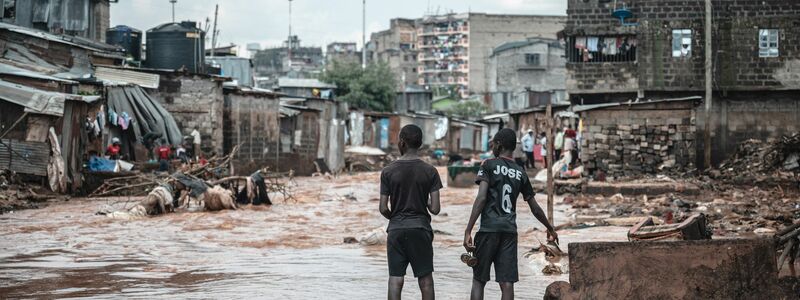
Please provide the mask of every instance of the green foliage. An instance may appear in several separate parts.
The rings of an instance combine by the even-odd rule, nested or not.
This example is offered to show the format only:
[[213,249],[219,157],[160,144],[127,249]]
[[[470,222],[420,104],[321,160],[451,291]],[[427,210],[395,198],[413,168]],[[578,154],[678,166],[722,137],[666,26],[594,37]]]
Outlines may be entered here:
[[461,101],[451,106],[445,113],[451,116],[455,116],[467,118],[472,117],[476,117],[480,116],[488,111],[488,107],[480,101],[470,100]]
[[395,97],[396,78],[386,63],[374,63],[367,65],[366,69],[362,69],[360,64],[352,62],[342,62],[334,60],[327,70],[323,73],[320,79],[325,82],[335,84],[337,87],[336,95],[338,100],[350,103],[353,106],[362,109],[377,111],[392,111]]

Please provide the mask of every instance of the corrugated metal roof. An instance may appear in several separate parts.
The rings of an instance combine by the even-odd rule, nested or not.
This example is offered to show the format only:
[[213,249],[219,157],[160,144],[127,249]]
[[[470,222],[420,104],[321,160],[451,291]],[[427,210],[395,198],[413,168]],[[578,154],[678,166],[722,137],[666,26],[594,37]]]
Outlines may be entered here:
[[322,82],[316,79],[300,79],[281,77],[278,81],[278,86],[283,88],[284,87],[314,88],[323,88],[327,89],[336,88],[335,85]]
[[77,83],[77,82],[56,77],[33,71],[21,68],[1,62],[0,63],[0,74],[11,75],[21,77],[31,78],[45,80],[55,81],[65,83]]
[[70,100],[88,102],[92,102],[96,101],[101,97],[95,96],[86,96],[58,93],[45,91],[22,85],[0,80],[0,99],[25,107],[24,111],[36,114],[50,115],[59,117],[63,116],[64,104],[65,100]]
[[117,85],[134,84],[146,88],[156,89],[159,87],[160,77],[158,74],[153,74],[121,69],[100,67],[96,67],[95,72],[95,77],[100,80],[110,84],[108,85]]
[[638,101],[634,102],[633,101],[625,102],[605,103],[589,105],[578,105],[572,106],[571,110],[575,112],[580,112],[598,109],[603,108],[620,106],[624,105],[631,106],[648,104],[668,102],[685,101],[698,101],[704,98],[700,96],[688,96],[690,97],[675,98],[671,98],[651,100]]
[[239,86],[253,87],[254,85],[253,79],[254,75],[253,65],[251,59],[240,57],[206,57],[206,61],[212,64],[218,64],[222,71],[222,76],[233,78]]

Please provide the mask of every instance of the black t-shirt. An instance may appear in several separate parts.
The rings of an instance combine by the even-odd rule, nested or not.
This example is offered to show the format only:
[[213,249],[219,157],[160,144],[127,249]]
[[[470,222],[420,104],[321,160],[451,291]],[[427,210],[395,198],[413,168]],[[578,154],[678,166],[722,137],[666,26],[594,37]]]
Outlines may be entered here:
[[389,196],[391,217],[387,231],[398,229],[420,228],[432,231],[430,224],[431,218],[427,208],[428,206],[429,194],[442,188],[442,183],[436,168],[418,159],[413,160],[396,160],[382,170],[381,177],[380,194]]
[[517,233],[516,218],[516,201],[520,193],[526,199],[535,195],[526,172],[518,165],[513,161],[507,158],[493,158],[485,160],[482,164],[477,176],[476,183],[480,184],[481,180],[489,183],[489,188],[485,205],[481,215],[480,227],[479,232],[492,232]]

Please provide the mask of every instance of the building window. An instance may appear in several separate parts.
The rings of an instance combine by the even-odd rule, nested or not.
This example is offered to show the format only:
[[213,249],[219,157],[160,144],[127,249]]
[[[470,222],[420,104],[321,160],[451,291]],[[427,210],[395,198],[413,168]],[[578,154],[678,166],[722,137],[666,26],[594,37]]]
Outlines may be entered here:
[[525,54],[525,61],[527,65],[532,66],[540,66],[540,54]]
[[778,57],[779,55],[778,43],[779,37],[779,29],[759,29],[759,57]]
[[672,57],[690,57],[691,52],[692,34],[692,29],[673,29],[672,34]]
[[16,10],[16,0],[0,0],[0,5],[2,6],[2,10],[0,10],[1,15],[0,16],[1,19],[13,19],[15,18]]
[[575,63],[594,63],[617,62],[632,62],[636,61],[636,54],[638,42],[637,37],[630,35],[623,35],[621,36],[573,36],[567,38],[567,46],[565,50],[568,62]]

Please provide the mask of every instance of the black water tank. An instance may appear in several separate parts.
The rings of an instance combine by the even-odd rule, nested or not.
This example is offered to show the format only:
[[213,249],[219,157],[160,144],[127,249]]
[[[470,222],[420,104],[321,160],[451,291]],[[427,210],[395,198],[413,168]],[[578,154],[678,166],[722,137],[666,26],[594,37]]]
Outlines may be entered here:
[[145,66],[149,68],[160,69],[179,69],[184,67],[191,72],[196,73],[202,73],[204,66],[204,46],[205,32],[197,28],[196,22],[185,21],[180,23],[169,23],[158,26],[147,31],[146,40],[146,59]]
[[112,45],[117,45],[125,49],[127,55],[131,56],[136,61],[141,61],[142,37],[142,32],[137,29],[123,25],[119,25],[107,30],[106,43]]

